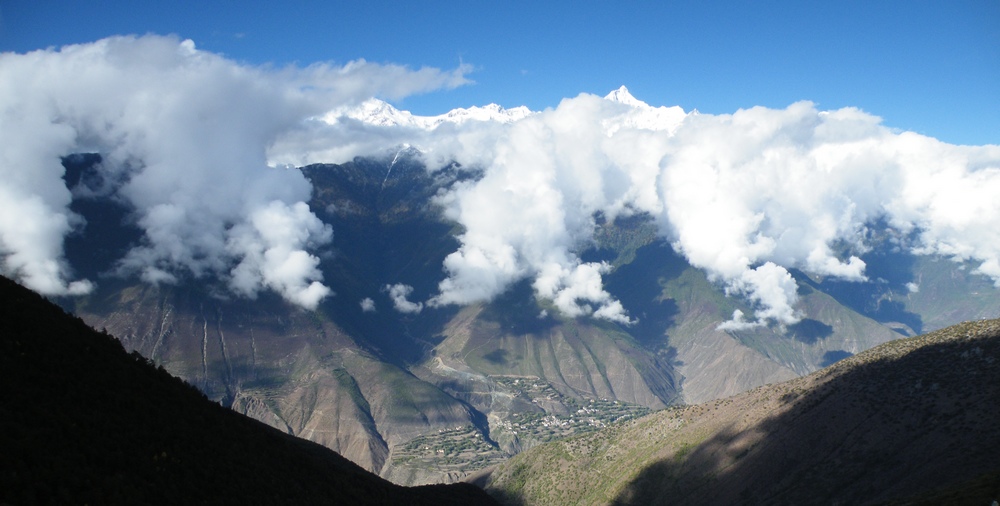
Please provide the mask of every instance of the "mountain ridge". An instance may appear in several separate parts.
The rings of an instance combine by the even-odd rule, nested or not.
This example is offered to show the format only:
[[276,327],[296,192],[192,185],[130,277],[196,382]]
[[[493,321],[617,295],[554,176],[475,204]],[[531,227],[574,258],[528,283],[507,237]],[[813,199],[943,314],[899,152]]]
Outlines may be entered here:
[[[367,125],[382,127],[399,127],[426,130],[432,130],[447,124],[459,125],[470,122],[510,124],[540,113],[523,106],[505,108],[495,103],[465,108],[456,108],[442,114],[431,116],[415,115],[408,111],[398,109],[387,102],[376,98],[371,98],[359,104],[330,111],[318,119],[331,125],[348,121],[357,121]],[[623,127],[674,132],[688,115],[680,106],[664,106],[654,107],[632,96],[624,85],[608,93],[603,99],[628,107],[627,111],[615,120],[605,125],[608,135],[612,135]]]
[[432,130],[444,124],[462,124],[470,121],[487,122],[510,123],[526,118],[536,113],[523,106],[508,109],[494,103],[483,106],[474,106],[467,108],[457,108],[442,114],[433,116],[423,116],[415,115],[408,111],[398,109],[383,100],[371,98],[356,106],[334,110],[322,116],[321,120],[329,124],[334,124],[347,119],[359,121],[366,124],[384,127],[405,127]]
[[[920,336],[883,344],[802,378],[756,388],[736,396],[697,405],[671,408],[600,432],[531,449],[502,465],[486,480],[491,494],[510,504],[741,504],[871,504],[892,501],[908,503],[945,495],[955,503],[986,503],[1000,496],[1000,444],[993,421],[1000,392],[996,363],[1000,358],[1000,320],[972,321]],[[985,481],[965,485],[969,480],[982,476]]]

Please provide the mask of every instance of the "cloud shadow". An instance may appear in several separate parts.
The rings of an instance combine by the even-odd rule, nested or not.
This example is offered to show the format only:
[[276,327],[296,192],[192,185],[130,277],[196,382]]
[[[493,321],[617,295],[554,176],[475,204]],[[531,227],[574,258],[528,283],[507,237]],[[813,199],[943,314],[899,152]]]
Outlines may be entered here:
[[789,334],[794,338],[804,343],[811,345],[832,335],[834,330],[833,327],[818,320],[806,318],[798,322],[787,327]]

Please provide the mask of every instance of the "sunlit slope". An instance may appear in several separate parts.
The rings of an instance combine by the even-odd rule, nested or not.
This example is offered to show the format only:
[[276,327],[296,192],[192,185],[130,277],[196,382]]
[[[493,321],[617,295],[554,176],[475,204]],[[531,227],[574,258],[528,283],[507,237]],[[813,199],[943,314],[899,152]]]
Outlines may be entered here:
[[[976,498],[986,503],[1000,495],[1000,439],[995,428],[995,407],[1000,400],[1000,319],[962,324],[922,336],[887,343],[802,378],[750,390],[737,396],[692,406],[669,409],[593,434],[537,447],[512,459],[493,473],[488,490],[497,497],[518,504],[642,504],[831,503],[865,504],[932,496],[939,491],[949,491],[952,503]],[[964,488],[959,485],[984,475],[993,477]]]

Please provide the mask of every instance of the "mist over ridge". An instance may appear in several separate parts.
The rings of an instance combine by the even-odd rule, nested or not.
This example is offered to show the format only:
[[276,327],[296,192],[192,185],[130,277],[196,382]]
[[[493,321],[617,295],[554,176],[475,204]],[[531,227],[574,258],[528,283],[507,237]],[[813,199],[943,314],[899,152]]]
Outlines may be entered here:
[[[770,323],[789,325],[799,322],[797,284],[789,270],[853,281],[865,280],[868,227],[880,221],[899,232],[899,249],[921,255],[939,255],[978,264],[976,272],[1000,284],[1000,145],[958,146],[883,125],[879,117],[854,108],[825,111],[806,101],[780,109],[752,107],[721,116],[647,105],[620,89],[605,98],[583,94],[540,112],[459,121],[378,123],[349,113],[373,97],[391,99],[468,84],[469,67],[445,70],[357,62],[282,68],[252,67],[196,48],[192,42],[169,37],[114,37],[90,44],[0,56],[0,133],[6,141],[0,152],[0,251],[4,252],[2,272],[45,294],[83,294],[96,280],[77,278],[63,256],[63,240],[87,226],[68,206],[75,199],[108,199],[124,204],[143,237],[117,264],[117,272],[153,283],[171,283],[182,277],[219,276],[237,296],[252,297],[267,289],[308,310],[338,289],[324,284],[319,267],[324,248],[336,243],[336,233],[307,206],[312,187],[299,171],[283,168],[320,162],[338,163],[412,146],[430,171],[456,163],[478,175],[435,197],[447,218],[461,225],[460,245],[441,265],[447,276],[435,293],[413,293],[406,278],[386,288],[405,310],[491,300],[519,281],[529,279],[535,293],[567,316],[593,316],[629,325],[636,318],[603,284],[611,265],[579,258],[594,242],[595,220],[647,213],[656,223],[659,236],[729,293],[752,303],[754,314],[735,312],[725,328],[741,331]],[[100,152],[99,181],[68,190],[59,158],[82,152]]]

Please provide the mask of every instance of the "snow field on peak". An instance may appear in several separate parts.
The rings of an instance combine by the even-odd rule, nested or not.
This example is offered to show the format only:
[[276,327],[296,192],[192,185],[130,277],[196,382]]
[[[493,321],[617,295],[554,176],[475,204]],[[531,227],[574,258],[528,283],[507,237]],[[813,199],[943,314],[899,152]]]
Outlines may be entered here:
[[[491,122],[509,124],[537,114],[524,106],[506,108],[494,103],[466,108],[457,108],[440,115],[432,116],[418,116],[404,110],[400,110],[388,103],[379,99],[371,98],[356,106],[335,109],[320,118],[324,123],[333,124],[347,120],[355,120],[369,125],[389,127],[405,127],[432,130],[446,123],[460,125],[470,121]],[[605,125],[608,135],[612,135],[622,127],[661,131],[673,133],[688,114],[679,106],[665,107],[653,107],[631,95],[625,85],[603,97],[607,100],[628,106],[632,109]]]

